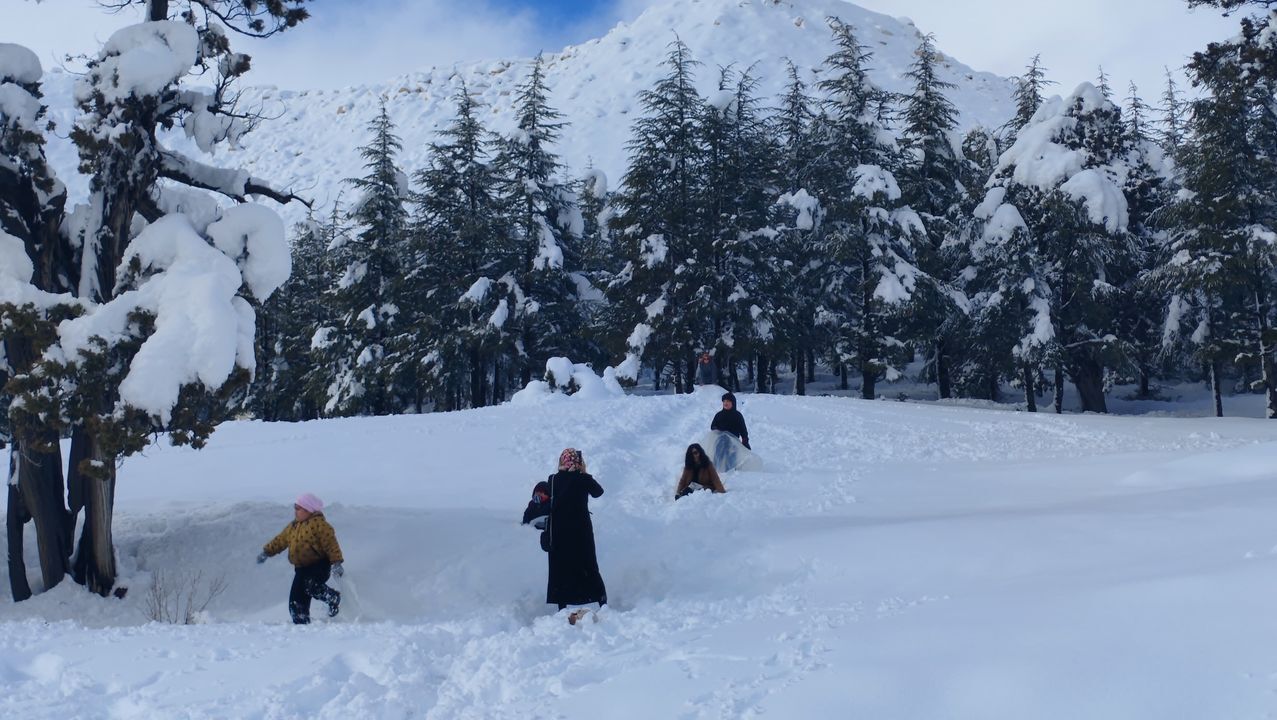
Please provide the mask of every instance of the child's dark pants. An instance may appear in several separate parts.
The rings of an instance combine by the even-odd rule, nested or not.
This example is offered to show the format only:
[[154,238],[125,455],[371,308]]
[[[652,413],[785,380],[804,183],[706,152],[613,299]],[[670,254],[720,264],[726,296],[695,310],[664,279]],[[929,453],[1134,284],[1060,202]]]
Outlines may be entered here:
[[326,585],[331,573],[331,563],[325,559],[308,566],[295,568],[295,573],[289,597],[289,610],[294,624],[308,624],[310,620],[310,607],[312,598],[320,600],[332,606],[340,599],[340,592]]

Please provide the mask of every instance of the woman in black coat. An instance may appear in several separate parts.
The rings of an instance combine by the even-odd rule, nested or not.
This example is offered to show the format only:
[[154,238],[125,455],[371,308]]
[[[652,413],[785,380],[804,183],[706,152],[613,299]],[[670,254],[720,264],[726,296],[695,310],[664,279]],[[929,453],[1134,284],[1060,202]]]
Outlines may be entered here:
[[601,606],[606,604],[606,591],[598,566],[592,523],[588,507],[589,497],[601,497],[604,489],[588,474],[580,451],[568,448],[561,453],[557,473],[550,478],[552,500],[551,501],[550,522],[552,539],[548,555],[547,603],[555,604],[562,610],[568,605],[582,605],[596,602]]

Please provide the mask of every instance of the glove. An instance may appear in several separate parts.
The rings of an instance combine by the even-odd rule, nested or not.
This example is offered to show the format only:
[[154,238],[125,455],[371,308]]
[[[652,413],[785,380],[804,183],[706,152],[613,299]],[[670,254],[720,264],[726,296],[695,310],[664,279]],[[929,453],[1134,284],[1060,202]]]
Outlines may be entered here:
[[344,569],[342,563],[339,562],[332,565],[332,575],[336,577],[343,577],[344,573]]
[[260,552],[256,558],[256,563],[260,564],[264,563],[268,558],[268,555],[264,552]]

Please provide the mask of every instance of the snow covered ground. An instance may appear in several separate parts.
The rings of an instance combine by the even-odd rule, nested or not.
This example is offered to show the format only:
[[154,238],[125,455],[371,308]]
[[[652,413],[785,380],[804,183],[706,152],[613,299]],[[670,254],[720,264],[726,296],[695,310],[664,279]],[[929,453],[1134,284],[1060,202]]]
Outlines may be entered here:
[[[69,582],[22,605],[0,600],[0,716],[31,718],[586,718],[1260,718],[1277,716],[1277,481],[1277,424],[1257,419],[1066,416],[834,397],[742,396],[742,407],[766,471],[727,474],[728,495],[671,500],[683,447],[702,433],[718,404],[716,390],[693,395],[563,400],[445,414],[284,424],[225,424],[203,452],[156,446],[121,469],[116,534],[126,599],[98,599]],[[600,562],[611,600],[599,622],[570,627],[544,600],[545,561],[532,530],[517,523],[532,486],[567,445],[579,447],[607,493],[593,504]],[[282,557],[256,566],[253,555],[290,518],[292,497],[309,489],[325,499],[347,559],[346,606],[338,620],[301,628],[288,624],[285,604],[291,572]],[[143,609],[152,574],[199,571],[229,583],[200,625],[148,624]]]

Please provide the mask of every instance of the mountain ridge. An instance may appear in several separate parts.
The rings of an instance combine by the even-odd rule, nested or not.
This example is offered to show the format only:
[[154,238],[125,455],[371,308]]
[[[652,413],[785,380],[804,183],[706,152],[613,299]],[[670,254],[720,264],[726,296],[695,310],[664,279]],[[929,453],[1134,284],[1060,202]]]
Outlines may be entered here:
[[[911,22],[872,12],[842,0],[681,0],[651,7],[633,21],[619,23],[601,37],[542,55],[551,103],[569,122],[556,149],[572,179],[590,169],[601,171],[615,187],[624,173],[631,123],[642,111],[637,97],[665,72],[660,64],[675,35],[687,45],[697,62],[697,88],[707,96],[715,87],[719,67],[754,68],[763,105],[773,105],[786,81],[785,58],[795,63],[805,81],[814,85],[820,64],[834,49],[826,18],[836,16],[856,29],[857,39],[872,52],[867,74],[876,85],[897,92],[908,90],[907,72],[922,34]],[[210,158],[177,131],[165,138],[170,146],[213,164],[240,168],[315,201],[317,208],[327,208],[342,195],[343,179],[363,174],[357,148],[367,140],[366,125],[384,101],[405,148],[398,165],[409,174],[425,166],[430,144],[454,116],[456,94],[463,83],[482,105],[481,118],[490,130],[505,134],[515,127],[513,104],[533,58],[515,58],[434,67],[378,82],[333,89],[296,91],[266,85],[244,88],[243,103],[262,107],[270,118],[241,140],[240,148],[219,148]],[[956,86],[950,94],[959,111],[961,128],[1001,125],[1012,113],[1013,81],[969,68],[946,54],[939,75]],[[52,71],[45,76],[46,99],[60,132],[49,143],[49,156],[77,203],[87,194],[87,180],[75,175],[76,154],[65,134],[77,115],[71,97],[74,75]],[[304,216],[304,207],[284,207],[285,220],[295,221]]]

